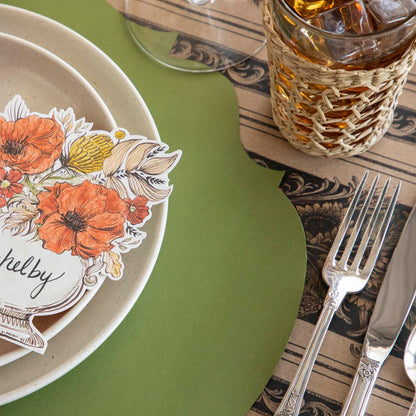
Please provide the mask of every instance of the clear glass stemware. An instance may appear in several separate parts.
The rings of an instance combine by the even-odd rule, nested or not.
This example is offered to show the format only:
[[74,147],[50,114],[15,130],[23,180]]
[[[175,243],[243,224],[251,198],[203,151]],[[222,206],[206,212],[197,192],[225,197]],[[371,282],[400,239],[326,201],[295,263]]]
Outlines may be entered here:
[[265,45],[265,39],[262,28],[261,0],[125,0],[124,13],[129,31],[140,48],[157,61],[171,68],[189,72],[210,72],[223,70],[244,61],[258,52]]

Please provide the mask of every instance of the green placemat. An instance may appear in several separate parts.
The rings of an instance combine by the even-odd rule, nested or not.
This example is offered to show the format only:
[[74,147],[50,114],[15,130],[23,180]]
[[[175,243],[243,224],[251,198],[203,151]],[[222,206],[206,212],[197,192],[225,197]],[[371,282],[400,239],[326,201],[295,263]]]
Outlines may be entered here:
[[284,348],[295,319],[303,287],[306,259],[303,229],[295,209],[278,188],[283,173],[264,169],[249,159],[239,141],[238,105],[233,87],[221,74],[190,75],[163,68],[142,54],[131,39],[120,15],[102,0],[42,1],[19,0],[8,3],[41,13],[72,28],[89,39],[116,61],[142,94],[152,113],[163,139],[172,150],[183,149],[183,158],[170,176],[175,188],[170,199],[167,229],[161,252],[150,280],[138,302],[114,334],[90,357],[65,376],[34,394],[2,407],[3,413],[9,415],[44,415],[49,414],[74,415],[235,416],[244,415],[263,388]]

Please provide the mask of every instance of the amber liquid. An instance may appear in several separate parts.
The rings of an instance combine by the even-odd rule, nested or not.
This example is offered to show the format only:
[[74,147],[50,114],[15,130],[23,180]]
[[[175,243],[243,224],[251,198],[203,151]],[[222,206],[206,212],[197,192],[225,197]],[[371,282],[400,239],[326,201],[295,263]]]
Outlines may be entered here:
[[307,19],[312,17],[319,13],[341,5],[346,1],[342,0],[313,0],[309,1],[301,0],[287,0],[286,2],[298,15],[304,19]]
[[[339,8],[343,21],[344,26],[349,34],[363,34],[375,33],[386,28],[379,24],[370,12],[364,10],[365,5],[358,2],[352,6],[350,10],[354,9],[354,14],[343,13],[344,6],[349,1],[341,0],[283,0],[291,7],[293,11],[303,19],[319,29],[328,30],[320,25],[319,21],[316,17],[321,13],[332,9]],[[345,62],[339,61],[328,52],[326,40],[321,36],[311,33],[310,32],[308,40],[298,38],[295,31],[292,39],[292,36],[289,41],[291,48],[298,54],[309,61],[317,63],[333,68],[341,68],[349,70],[366,69],[371,69],[386,66],[395,61],[406,49],[409,45],[411,40],[395,49],[391,53],[381,54],[371,61],[372,52],[361,52],[368,57],[366,62],[357,61]],[[384,39],[381,41],[377,39],[373,41],[379,45],[380,50],[395,45],[388,45],[389,39]],[[368,20],[365,32],[360,32],[362,23],[359,18],[364,14]],[[295,25],[288,16],[284,16],[289,25]]]

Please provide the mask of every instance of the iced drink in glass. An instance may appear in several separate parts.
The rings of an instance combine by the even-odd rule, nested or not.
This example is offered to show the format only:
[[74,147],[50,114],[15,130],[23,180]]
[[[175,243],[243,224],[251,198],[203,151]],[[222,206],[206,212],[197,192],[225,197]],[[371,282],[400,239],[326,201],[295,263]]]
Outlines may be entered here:
[[[368,143],[373,144],[384,134],[392,120],[395,106],[410,67],[396,71],[395,63],[403,56],[408,56],[416,34],[416,0],[269,0],[273,27],[269,30],[295,53],[286,54],[285,48],[279,46],[273,61],[271,73],[272,82],[272,97],[277,102],[273,109],[275,120],[281,130],[303,144],[295,147],[309,149],[315,142],[315,154],[329,155],[329,150],[340,149],[338,154],[356,154],[354,148]],[[384,69],[393,78],[391,91],[387,91],[384,85],[374,85],[374,71]],[[388,120],[388,123],[372,123],[378,119]],[[371,73],[371,82],[362,82]],[[274,39],[268,39],[269,46],[275,44]],[[304,62],[313,63],[310,69]],[[299,56],[295,60],[287,56]],[[362,74],[354,78],[354,73]],[[405,61],[411,62],[413,58]]]

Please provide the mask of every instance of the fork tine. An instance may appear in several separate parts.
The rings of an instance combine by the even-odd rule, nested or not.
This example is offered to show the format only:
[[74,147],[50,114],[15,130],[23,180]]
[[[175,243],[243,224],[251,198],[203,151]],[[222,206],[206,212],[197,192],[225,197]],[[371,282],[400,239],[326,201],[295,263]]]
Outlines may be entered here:
[[347,266],[348,260],[363,224],[371,201],[375,192],[376,187],[380,177],[379,173],[375,178],[371,187],[361,210],[359,216],[349,237],[341,258],[337,264],[341,268],[345,270]]
[[361,262],[369,241],[374,230],[384,201],[387,190],[391,180],[391,178],[388,178],[378,198],[376,206],[372,214],[368,224],[364,232],[362,239],[358,248],[353,262],[351,266],[352,270],[358,271]]
[[387,210],[384,216],[383,223],[378,232],[369,255],[363,272],[366,276],[371,274],[377,259],[385,238],[397,201],[401,186],[401,182],[400,180],[395,189],[395,191],[392,197]]
[[367,179],[369,172],[370,171],[366,171],[358,187],[347,211],[340,225],[336,236],[327,257],[328,261],[330,259],[334,265],[336,255],[343,240],[349,224],[359,200],[363,189]]

